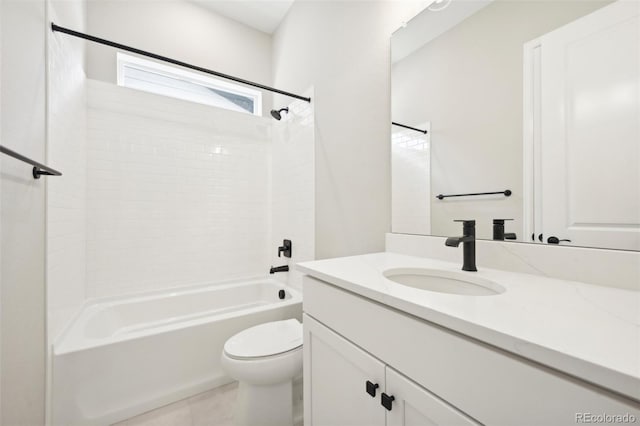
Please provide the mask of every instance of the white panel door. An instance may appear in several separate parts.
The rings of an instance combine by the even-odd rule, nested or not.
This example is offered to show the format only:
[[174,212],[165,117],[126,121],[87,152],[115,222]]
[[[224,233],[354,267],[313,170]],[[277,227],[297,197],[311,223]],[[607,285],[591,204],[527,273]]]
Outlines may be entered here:
[[541,114],[540,169],[541,205],[535,208],[541,215],[541,226],[545,242],[551,236],[571,240],[571,245],[619,248],[640,250],[640,179],[639,34],[639,1],[618,1],[571,23],[540,38]]
[[[385,389],[384,364],[305,314],[303,323],[304,331],[304,426],[385,426],[385,410],[380,404],[380,394]],[[378,385],[373,396],[367,393],[367,381]]]

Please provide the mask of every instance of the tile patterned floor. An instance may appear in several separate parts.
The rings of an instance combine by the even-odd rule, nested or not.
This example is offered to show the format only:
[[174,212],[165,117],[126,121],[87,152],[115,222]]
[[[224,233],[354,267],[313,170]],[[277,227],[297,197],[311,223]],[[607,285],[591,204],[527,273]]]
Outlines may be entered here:
[[112,426],[232,426],[233,407],[237,392],[237,381],[174,403],[168,405],[126,420]]

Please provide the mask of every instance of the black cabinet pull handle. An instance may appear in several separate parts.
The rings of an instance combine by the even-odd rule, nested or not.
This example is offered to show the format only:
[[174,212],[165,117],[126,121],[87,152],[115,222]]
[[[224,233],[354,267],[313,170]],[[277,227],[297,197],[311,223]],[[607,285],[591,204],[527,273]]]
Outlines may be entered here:
[[395,399],[395,397],[391,395],[387,395],[384,391],[381,395],[381,405],[382,405],[389,411],[391,411],[392,407],[392,403]]
[[376,382],[375,384],[370,381],[366,381],[366,391],[371,397],[375,397],[376,395],[376,389],[380,387],[379,386]]

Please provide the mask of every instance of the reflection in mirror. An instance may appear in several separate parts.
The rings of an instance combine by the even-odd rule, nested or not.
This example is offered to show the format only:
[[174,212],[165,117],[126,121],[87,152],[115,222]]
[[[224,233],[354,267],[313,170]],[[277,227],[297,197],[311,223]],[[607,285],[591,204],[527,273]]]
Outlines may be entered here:
[[[427,8],[392,35],[392,121],[420,128],[430,127],[427,135],[394,126],[392,133],[392,232],[452,236],[462,232],[454,219],[476,219],[478,239],[493,239],[496,231],[519,241],[640,250],[639,62],[638,1],[490,0],[473,1],[445,0],[437,12]],[[454,195],[497,192],[498,194],[437,198],[439,194]],[[500,224],[497,230],[493,219],[512,219]]]
[[394,232],[403,233],[431,234],[430,202],[431,198],[430,179],[430,123],[418,123],[417,128],[422,129],[427,132],[425,133],[397,125],[392,126],[391,144],[392,158],[392,203],[395,212],[392,219],[392,228]]

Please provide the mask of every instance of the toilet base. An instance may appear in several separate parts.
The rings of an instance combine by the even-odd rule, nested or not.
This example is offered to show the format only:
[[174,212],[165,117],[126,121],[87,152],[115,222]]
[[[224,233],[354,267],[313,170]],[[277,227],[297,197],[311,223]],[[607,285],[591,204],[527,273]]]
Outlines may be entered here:
[[287,381],[282,383],[270,385],[254,385],[241,382],[239,384],[237,398],[234,413],[234,426],[293,426],[292,385],[292,381]]

